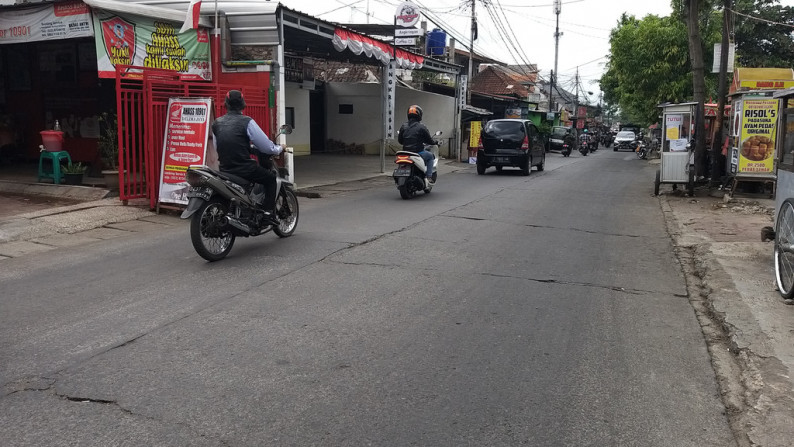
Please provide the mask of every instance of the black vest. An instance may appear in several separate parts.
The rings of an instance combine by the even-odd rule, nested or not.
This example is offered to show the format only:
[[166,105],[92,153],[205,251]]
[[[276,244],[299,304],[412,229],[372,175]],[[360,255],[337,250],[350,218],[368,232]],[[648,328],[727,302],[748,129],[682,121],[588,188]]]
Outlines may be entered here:
[[250,140],[247,133],[247,127],[252,118],[244,115],[239,112],[226,112],[228,113],[216,119],[212,126],[212,131],[215,136],[216,147],[220,164],[220,170],[234,174],[237,173],[245,174],[255,170],[257,165],[250,157]]

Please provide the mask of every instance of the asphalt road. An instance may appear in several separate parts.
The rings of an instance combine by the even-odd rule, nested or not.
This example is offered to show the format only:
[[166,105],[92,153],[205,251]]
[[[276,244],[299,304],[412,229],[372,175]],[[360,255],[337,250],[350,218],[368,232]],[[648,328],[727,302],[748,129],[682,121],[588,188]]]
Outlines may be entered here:
[[228,258],[216,264],[203,261],[191,248],[186,225],[3,261],[0,273],[0,438],[6,446],[49,445],[394,445],[453,446],[540,445],[734,446],[702,333],[691,307],[657,199],[651,195],[653,170],[631,154],[601,150],[590,156],[549,154],[545,170],[524,178],[511,171],[478,176],[471,169],[441,177],[433,192],[405,202],[387,178],[370,182],[370,188],[319,199],[301,198],[301,217],[296,235],[283,241],[272,235],[238,240]]

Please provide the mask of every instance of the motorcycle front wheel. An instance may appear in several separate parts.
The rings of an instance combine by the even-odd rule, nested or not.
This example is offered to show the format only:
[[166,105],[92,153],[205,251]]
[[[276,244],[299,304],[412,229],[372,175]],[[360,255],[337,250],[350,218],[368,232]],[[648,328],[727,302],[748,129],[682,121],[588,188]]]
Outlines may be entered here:
[[225,203],[219,198],[214,198],[204,203],[192,217],[190,231],[192,244],[197,253],[203,258],[211,262],[223,259],[231,250],[235,240],[235,236],[223,222],[228,209]]
[[290,188],[284,188],[276,201],[275,214],[280,223],[278,226],[274,226],[273,230],[275,234],[282,238],[291,236],[294,232],[297,226],[299,214],[299,208],[296,193]]
[[778,213],[777,224],[775,236],[774,249],[775,272],[779,293],[786,299],[791,299],[794,294],[794,206],[791,199],[787,199],[782,205]]

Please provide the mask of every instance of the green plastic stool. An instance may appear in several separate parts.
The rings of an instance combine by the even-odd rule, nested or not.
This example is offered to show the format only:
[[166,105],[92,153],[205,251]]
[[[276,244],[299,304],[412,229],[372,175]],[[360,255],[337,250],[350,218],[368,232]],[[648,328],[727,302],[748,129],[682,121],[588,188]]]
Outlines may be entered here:
[[[71,158],[67,151],[50,152],[45,150],[46,151],[41,151],[40,156],[38,174],[38,181],[40,181],[44,178],[49,178],[53,180],[53,183],[58,184],[63,182],[64,178],[60,166],[62,160],[67,160],[69,165],[71,162]],[[51,172],[44,172],[44,166],[45,160],[51,160],[52,164],[52,168]]]

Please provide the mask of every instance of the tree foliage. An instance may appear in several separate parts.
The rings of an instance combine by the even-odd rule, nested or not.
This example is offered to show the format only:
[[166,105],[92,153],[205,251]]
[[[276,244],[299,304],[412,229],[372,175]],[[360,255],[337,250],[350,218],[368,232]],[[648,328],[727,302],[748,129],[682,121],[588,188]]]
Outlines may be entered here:
[[[734,18],[734,37],[737,47],[738,62],[740,66],[751,67],[791,67],[794,62],[794,40],[792,34],[794,23],[794,7],[778,5],[779,0],[734,0],[734,10],[740,13],[766,20],[757,20],[737,14]],[[778,25],[768,22],[776,22],[790,25]]]
[[[658,121],[658,105],[665,102],[680,102],[691,101],[693,93],[691,67],[689,56],[687,28],[682,16],[675,13],[668,17],[649,15],[641,19],[624,14],[610,35],[610,53],[606,72],[599,81],[607,103],[619,105],[623,116],[634,122],[647,125]],[[715,17],[712,9],[705,8],[700,18],[704,48],[710,49],[720,38],[720,21],[719,14]],[[709,74],[706,78],[706,97],[714,97],[716,90],[716,76]],[[710,51],[704,51],[706,67],[711,66],[713,56]]]

